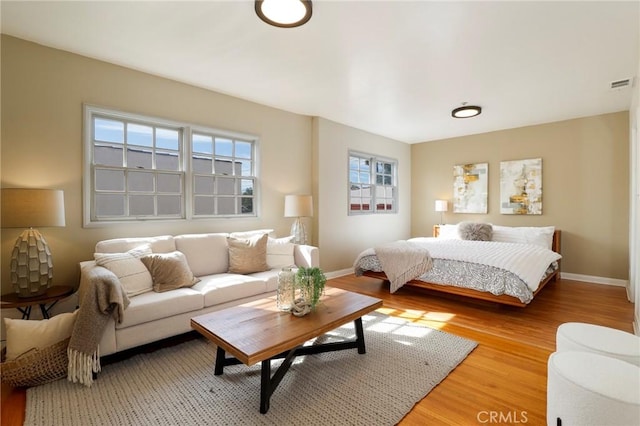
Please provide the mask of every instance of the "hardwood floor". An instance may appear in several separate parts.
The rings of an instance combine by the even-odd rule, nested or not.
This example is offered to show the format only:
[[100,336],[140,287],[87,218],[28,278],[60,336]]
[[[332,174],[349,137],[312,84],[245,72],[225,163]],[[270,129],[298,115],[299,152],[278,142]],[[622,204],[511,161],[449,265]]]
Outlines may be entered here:
[[[459,366],[402,420],[401,425],[449,425],[518,424],[543,425],[546,421],[546,365],[548,356],[555,350],[555,329],[564,322],[588,322],[632,332],[633,305],[627,301],[625,288],[563,280],[551,283],[525,308],[509,307],[416,289],[403,288],[391,296],[387,285],[375,278],[348,276],[328,280],[328,285],[382,298],[385,305],[380,311],[474,340],[480,344],[463,363]],[[1,403],[1,425],[6,426],[22,425],[24,419],[25,389],[10,389],[3,384]]]

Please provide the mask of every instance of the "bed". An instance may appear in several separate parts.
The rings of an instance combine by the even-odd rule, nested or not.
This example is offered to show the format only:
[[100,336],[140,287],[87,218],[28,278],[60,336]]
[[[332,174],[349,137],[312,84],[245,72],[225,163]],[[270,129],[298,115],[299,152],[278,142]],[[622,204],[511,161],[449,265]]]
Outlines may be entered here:
[[[433,237],[413,238],[408,240],[370,248],[361,252],[354,263],[354,271],[357,276],[366,276],[381,279],[389,283],[391,292],[404,285],[426,289],[519,307],[527,306],[548,282],[557,280],[560,268],[561,231],[551,227],[507,227],[474,223],[462,223],[455,225],[434,225]],[[397,261],[390,261],[383,249],[397,248],[400,243],[414,248],[421,253],[427,253],[418,276],[413,268],[413,274],[404,275],[391,269],[406,261],[407,256],[396,257]],[[485,233],[482,241],[460,237],[460,231],[479,226],[489,227],[489,239]],[[381,258],[385,260],[387,268],[383,267]]]

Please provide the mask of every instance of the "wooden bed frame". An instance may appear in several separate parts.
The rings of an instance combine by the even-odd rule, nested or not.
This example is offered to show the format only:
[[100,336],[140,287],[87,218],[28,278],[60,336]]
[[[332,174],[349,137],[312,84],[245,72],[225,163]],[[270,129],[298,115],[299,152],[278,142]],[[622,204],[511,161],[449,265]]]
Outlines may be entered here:
[[[521,302],[518,298],[507,295],[494,295],[488,292],[483,292],[471,289],[432,283],[416,280],[412,280],[404,284],[411,286],[450,294],[463,296],[501,304],[519,307],[524,307],[528,304]],[[533,294],[534,296],[539,293],[546,284],[551,281],[556,281],[559,277],[560,267],[544,279],[540,284],[538,288]],[[552,243],[552,249],[554,252],[561,253],[561,230],[555,230]],[[384,280],[387,284],[389,282],[384,272],[364,271],[363,275]],[[433,231],[434,238],[439,235],[439,226],[435,225]],[[557,263],[560,265],[560,259]]]

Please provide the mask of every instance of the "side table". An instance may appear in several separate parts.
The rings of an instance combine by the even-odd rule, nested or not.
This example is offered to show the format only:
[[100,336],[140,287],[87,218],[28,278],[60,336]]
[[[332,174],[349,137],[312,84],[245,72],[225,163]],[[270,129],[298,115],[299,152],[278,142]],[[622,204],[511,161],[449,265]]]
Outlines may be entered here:
[[42,315],[44,319],[50,319],[49,312],[57,302],[71,295],[74,291],[71,286],[52,286],[47,289],[46,293],[38,296],[30,297],[20,297],[15,293],[7,294],[0,296],[0,309],[14,308],[18,309],[22,314],[22,319],[29,319],[33,305],[39,305]]

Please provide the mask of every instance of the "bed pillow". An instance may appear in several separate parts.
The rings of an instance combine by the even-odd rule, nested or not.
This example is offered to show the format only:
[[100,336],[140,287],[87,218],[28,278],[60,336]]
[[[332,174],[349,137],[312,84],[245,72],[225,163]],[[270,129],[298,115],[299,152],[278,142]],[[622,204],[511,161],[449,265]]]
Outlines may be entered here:
[[461,222],[458,226],[458,231],[459,235],[462,240],[481,241],[492,241],[492,225],[487,223],[471,222]]
[[158,292],[162,292],[185,287],[190,287],[201,280],[195,277],[189,267],[184,254],[179,251],[175,251],[170,253],[157,253],[143,256],[140,260],[147,268],[152,276],[153,286],[153,291]]
[[230,237],[227,238],[229,253],[229,273],[246,274],[265,271],[269,269],[266,258],[266,254],[268,234],[261,234],[245,239]]
[[266,256],[267,263],[270,269],[278,268],[278,269],[295,265],[294,252],[294,243],[292,243],[294,236],[290,236],[276,239],[274,238],[268,238]]
[[49,319],[37,320],[25,320],[4,318],[6,333],[6,361],[13,360],[34,349],[43,349],[66,339],[70,337],[74,326],[77,310],[73,313],[64,313],[53,316]]
[[151,254],[151,249],[147,244],[128,251],[125,253],[95,253],[94,257],[97,265],[107,268],[117,276],[128,297],[134,296],[153,290],[153,281],[148,269],[142,262],[140,258],[145,255]]
[[555,226],[539,227],[510,227],[493,225],[493,241],[507,242],[525,244],[534,244],[552,250],[553,237],[555,230]]
[[458,225],[444,224],[440,225],[439,226],[439,231],[438,238],[445,239],[460,239],[460,237],[458,233]]

